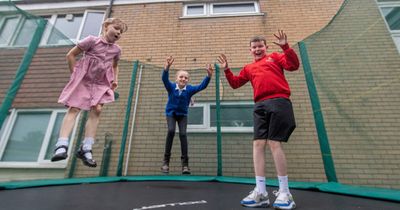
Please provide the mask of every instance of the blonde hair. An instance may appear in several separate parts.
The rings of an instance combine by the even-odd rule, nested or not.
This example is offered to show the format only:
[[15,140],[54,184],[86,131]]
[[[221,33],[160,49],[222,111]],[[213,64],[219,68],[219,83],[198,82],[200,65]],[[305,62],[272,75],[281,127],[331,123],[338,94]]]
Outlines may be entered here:
[[190,75],[188,72],[189,71],[183,70],[179,70],[176,72],[176,76],[177,78],[179,74],[182,73],[186,73],[189,79]]
[[113,24],[117,24],[121,26],[121,29],[122,33],[126,32],[128,29],[127,25],[121,20],[118,18],[107,18],[102,24],[102,33],[103,35],[105,30],[109,25]]

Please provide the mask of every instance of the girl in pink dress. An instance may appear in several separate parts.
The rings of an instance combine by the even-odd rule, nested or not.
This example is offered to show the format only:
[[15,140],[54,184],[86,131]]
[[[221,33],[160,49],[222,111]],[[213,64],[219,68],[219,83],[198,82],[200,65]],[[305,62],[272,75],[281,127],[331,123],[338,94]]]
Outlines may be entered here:
[[[69,142],[69,137],[75,122],[75,120],[80,110],[89,110],[89,116],[85,128],[85,137],[82,144],[75,155],[82,160],[85,166],[96,167],[97,165],[92,156],[92,148],[103,104],[113,102],[114,100],[114,91],[118,85],[118,63],[121,53],[121,49],[115,42],[121,38],[121,34],[127,30],[127,26],[120,19],[114,18],[107,18],[102,25],[102,33],[100,37],[89,36],[81,41],[67,53],[67,60],[71,74],[70,80],[63,90],[59,98],[58,102],[64,104],[68,110],[63,120],[55,150],[51,161],[58,161],[66,159]],[[76,62],[76,57],[83,52],[82,58]]]

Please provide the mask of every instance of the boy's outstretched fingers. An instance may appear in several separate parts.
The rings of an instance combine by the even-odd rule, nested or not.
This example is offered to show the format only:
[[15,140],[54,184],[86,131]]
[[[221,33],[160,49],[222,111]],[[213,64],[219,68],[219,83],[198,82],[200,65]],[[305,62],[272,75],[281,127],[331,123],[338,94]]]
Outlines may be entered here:
[[272,42],[275,44],[279,46],[283,46],[283,45],[287,44],[287,35],[282,31],[284,30],[278,30],[278,35],[274,34],[274,35],[278,40],[278,42]]

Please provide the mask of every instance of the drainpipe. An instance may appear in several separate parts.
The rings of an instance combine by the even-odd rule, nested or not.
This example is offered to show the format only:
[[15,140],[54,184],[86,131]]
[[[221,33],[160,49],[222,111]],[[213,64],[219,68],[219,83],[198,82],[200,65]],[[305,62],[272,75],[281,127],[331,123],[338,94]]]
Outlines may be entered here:
[[110,1],[107,11],[107,18],[110,18],[111,17],[112,9],[114,1],[115,0],[110,0]]

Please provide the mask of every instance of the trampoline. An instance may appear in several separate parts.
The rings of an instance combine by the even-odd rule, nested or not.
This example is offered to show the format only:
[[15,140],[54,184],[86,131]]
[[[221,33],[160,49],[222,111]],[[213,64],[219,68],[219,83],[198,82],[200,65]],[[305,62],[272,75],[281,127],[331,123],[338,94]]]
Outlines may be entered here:
[[[99,210],[136,210],[151,209],[170,210],[187,209],[210,210],[224,210],[249,209],[240,205],[240,201],[255,185],[212,181],[177,181],[172,180],[114,181],[110,180],[106,182],[92,183],[85,183],[69,185],[39,185],[28,187],[23,187],[11,190],[0,190],[0,197],[1,209],[14,210],[24,210],[28,209],[47,210],[90,210],[94,209]],[[321,209],[328,210],[396,210],[400,209],[400,203],[392,201],[379,200],[373,199],[307,190],[291,189],[297,205],[296,209],[313,210]],[[266,186],[270,196],[270,201],[275,200],[271,193],[277,187]]]
[[[378,10],[372,10],[375,1],[362,1],[369,10],[360,9],[361,2],[344,0],[342,7],[328,25],[297,44],[304,74],[293,75],[290,80],[294,88],[293,97],[302,127],[298,130],[298,141],[290,148],[291,160],[305,160],[293,162],[297,167],[295,172],[301,176],[290,178],[290,188],[299,210],[400,210],[399,159],[399,117],[397,109],[399,101],[386,96],[398,93],[398,56],[393,49],[392,39],[382,27],[386,27]],[[244,164],[245,159],[251,159],[251,153],[246,153],[243,139],[251,139],[253,135],[241,128],[252,127],[243,123],[250,120],[244,116],[232,117],[244,108],[251,111],[247,105],[253,98],[246,91],[233,94],[221,81],[218,64],[215,68],[215,85],[210,85],[207,96],[198,98],[200,103],[198,115],[202,119],[192,125],[208,128],[200,132],[193,131],[193,142],[191,150],[198,167],[206,167],[199,174],[211,174],[211,176],[126,176],[130,174],[148,174],[156,163],[151,163],[142,171],[135,170],[154,160],[161,161],[160,155],[163,150],[155,140],[148,141],[148,137],[164,136],[165,126],[162,122],[161,114],[165,97],[158,91],[140,91],[139,87],[145,90],[155,88],[154,75],[158,76],[163,67],[147,63],[120,60],[121,98],[105,110],[104,124],[105,144],[99,173],[101,177],[75,178],[74,173],[87,170],[78,168],[74,156],[65,168],[66,179],[56,180],[41,180],[0,183],[0,210],[142,210],[146,209],[165,210],[193,209],[216,210],[249,209],[241,206],[240,202],[254,187],[254,178],[223,177],[223,172],[232,176],[247,176],[253,169],[249,161]],[[55,64],[53,75],[61,74],[62,69],[57,62],[65,60],[64,48],[76,45],[67,36],[50,25],[46,25],[46,21],[17,8],[12,2],[1,2],[8,11],[0,18],[21,17],[32,25],[22,30],[23,25],[16,30],[21,32],[16,38],[36,34],[28,47],[5,48],[5,55],[10,55],[13,59],[4,63],[11,77],[15,71],[15,78],[11,84],[0,110],[0,142],[11,132],[12,122],[2,132],[1,127],[6,118],[17,118],[18,106],[12,106],[14,99],[24,102],[22,111],[31,107],[47,113],[47,106],[48,85],[37,85],[31,98],[20,98],[16,95],[22,88],[19,97],[33,91],[31,86],[22,84],[36,84],[43,63]],[[39,163],[44,163],[43,172],[31,175],[29,169],[41,170],[34,161],[27,162],[28,170],[12,161],[10,169],[5,167],[5,181],[22,177],[33,178],[43,177],[54,167],[47,164],[47,159],[38,159]],[[39,34],[44,34],[47,27],[52,27],[63,44],[57,51],[49,51],[52,47],[36,53],[41,41]],[[31,153],[30,148],[22,143],[26,139],[19,140],[6,140],[15,144],[10,150],[15,157],[20,157],[25,148]],[[74,144],[77,149],[82,141],[87,111],[82,116]],[[274,181],[266,180],[271,203],[275,200],[272,191],[277,189],[276,177]],[[57,136],[49,130],[56,127],[56,123],[47,128],[44,142],[40,148],[44,148],[53,141],[46,136]],[[364,184],[370,186],[394,187],[390,189],[351,186],[338,183]],[[204,77],[204,70],[190,69],[195,79]],[[381,43],[364,48],[365,43],[376,43],[376,37],[387,38]],[[119,158],[111,146],[113,141],[120,144]],[[326,180],[326,183],[296,182],[291,180]],[[135,121],[146,117],[143,127],[135,127]],[[75,176],[95,176],[98,172],[80,173]],[[368,16],[379,17],[376,21],[365,17],[366,11],[371,11]],[[113,174],[116,166],[116,177],[105,177],[108,173]],[[133,154],[147,154],[137,160]],[[32,133],[26,132],[27,139],[31,139]],[[386,62],[382,71],[375,71]],[[25,132],[22,125],[16,131]],[[242,68],[229,67],[236,72]],[[223,161],[227,170],[222,170]],[[223,132],[222,127],[231,129]],[[236,168],[243,170],[236,174]],[[59,79],[52,81],[58,84]],[[42,97],[35,93],[43,93]]]

